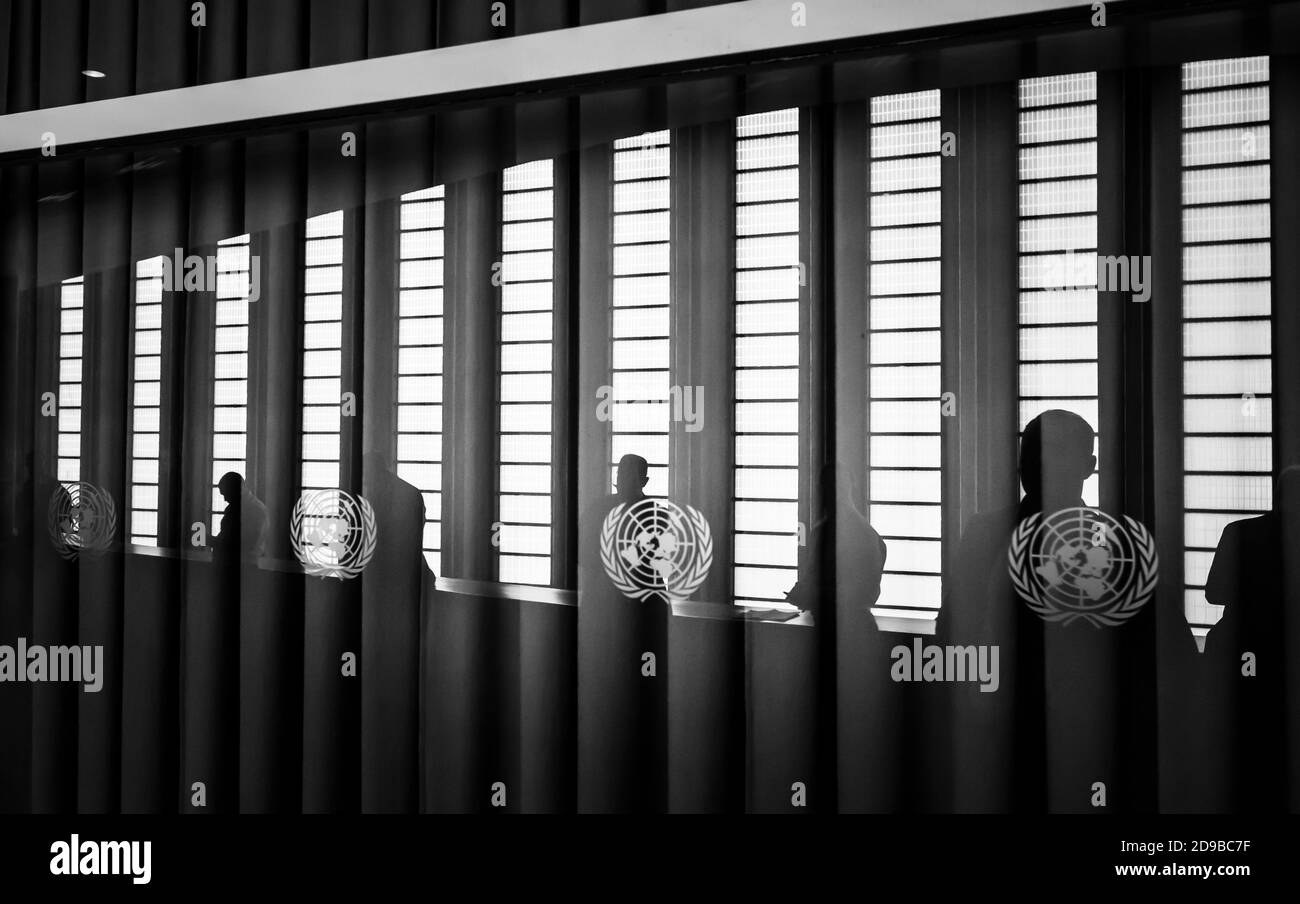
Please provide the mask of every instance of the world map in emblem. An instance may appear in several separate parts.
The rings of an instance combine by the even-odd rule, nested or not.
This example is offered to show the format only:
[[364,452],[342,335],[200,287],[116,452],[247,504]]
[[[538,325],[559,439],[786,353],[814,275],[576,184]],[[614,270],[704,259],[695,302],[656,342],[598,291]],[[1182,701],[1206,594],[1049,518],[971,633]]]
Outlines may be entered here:
[[601,558],[607,574],[614,585],[628,597],[643,600],[656,595],[663,599],[687,599],[705,580],[712,562],[713,549],[711,533],[706,519],[697,509],[660,499],[645,499],[634,503],[615,506],[604,519],[601,534]]
[[47,511],[47,528],[53,546],[61,557],[71,560],[83,553],[100,553],[108,549],[116,532],[116,506],[111,493],[91,483],[74,481],[60,484],[53,490]]
[[1024,602],[1046,621],[1068,624],[1079,619],[1098,627],[1118,625],[1135,615],[1154,593],[1158,576],[1158,559],[1152,537],[1141,523],[1125,515],[1122,521],[1096,509],[1081,507],[1062,510],[1047,516],[1032,515],[1022,521],[1013,536],[1008,552],[1008,565],[1013,584]]
[[291,536],[296,556],[309,575],[345,579],[354,578],[363,571],[375,552],[377,540],[376,517],[372,506],[363,496],[351,494],[340,489],[325,489],[303,493],[295,505],[291,519]]

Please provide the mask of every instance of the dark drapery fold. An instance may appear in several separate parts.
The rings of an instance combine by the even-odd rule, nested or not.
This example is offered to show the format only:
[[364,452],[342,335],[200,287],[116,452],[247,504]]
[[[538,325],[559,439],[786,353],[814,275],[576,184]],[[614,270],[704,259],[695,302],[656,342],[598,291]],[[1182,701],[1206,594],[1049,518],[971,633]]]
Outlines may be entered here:
[[[366,199],[360,291],[364,302],[357,307],[363,322],[362,362],[376,362],[365,374],[361,393],[363,471],[361,492],[377,504],[379,513],[390,513],[378,526],[387,539],[362,578],[360,660],[360,808],[362,812],[417,812],[422,810],[420,700],[424,599],[433,582],[420,549],[424,525],[403,522],[418,515],[402,513],[401,499],[411,495],[391,479],[385,463],[396,459],[395,375],[377,363],[392,359],[397,343],[397,329],[401,212],[397,197],[401,187],[433,185],[433,121],[415,118],[403,122],[375,122],[365,125],[362,184]],[[368,45],[371,55],[415,50],[433,40],[436,10],[425,4],[404,17],[394,16],[391,3],[369,3]],[[390,158],[378,151],[385,148],[404,148],[407,152]],[[422,512],[424,501],[411,499],[405,506]]]
[[[39,287],[35,291],[37,321],[33,335],[45,339],[38,344],[33,363],[40,393],[58,392],[61,280],[56,277],[41,283],[41,273],[74,274],[79,268],[82,223],[76,205],[54,201],[38,207],[36,261]],[[41,684],[32,690],[32,809],[36,812],[72,812],[76,805],[77,690],[73,686]],[[41,542],[35,546],[32,567],[32,633],[52,644],[75,644],[79,579],[77,563],[60,558],[52,546]],[[34,492],[30,516],[32,524],[45,524],[47,506],[57,484],[58,433],[57,417],[41,417],[33,441]],[[67,197],[81,188],[80,167],[72,163],[54,167],[43,167],[37,172],[38,192],[44,197]]]
[[[426,571],[420,540],[424,529],[422,521],[415,525],[389,520],[379,526],[386,540],[362,577],[360,660],[363,666],[360,692],[361,746],[360,750],[361,804],[362,812],[414,812],[419,810],[419,662],[421,612]],[[396,347],[397,269],[401,205],[386,200],[367,205],[362,293],[367,302],[359,307],[364,320],[364,361],[378,362],[387,359]],[[386,462],[394,460],[395,412],[391,399],[395,378],[381,372],[368,374],[360,401],[363,420],[363,495],[377,503],[379,512],[394,512],[400,502],[389,496],[386,466],[370,467],[368,459],[381,454]]]
[[[828,208],[829,230],[836,240],[823,246],[831,298],[828,369],[833,375],[827,420],[833,436],[832,461],[824,464],[820,482],[839,488],[838,505],[828,506],[823,521],[810,523],[809,544],[815,564],[835,576],[831,587],[862,587],[861,558],[854,539],[862,537],[855,514],[866,508],[862,481],[852,482],[866,453],[866,351],[867,319],[865,306],[854,301],[866,295],[867,248],[867,105],[862,103],[844,103],[831,106],[832,128],[828,130],[829,197],[842,199]],[[872,631],[869,613],[847,594],[825,594],[818,602],[818,635],[828,659],[820,668],[820,713],[834,729],[819,731],[819,742],[834,741],[833,755],[822,751],[818,762],[830,761],[838,809],[848,813],[891,808],[901,762],[888,754],[897,708],[881,698],[881,685],[868,677],[869,663],[884,654],[887,638]],[[822,614],[835,609],[830,619]]]
[[[7,638],[31,635],[33,624],[33,570],[36,560],[34,469],[35,433],[40,415],[30,402],[38,393],[34,362],[25,355],[27,344],[36,331],[36,259],[35,173],[27,167],[6,169],[0,176],[0,257],[0,320],[3,324],[3,392],[0,404],[6,435],[11,438],[0,450],[5,491],[0,506],[0,562],[7,592],[5,605],[0,606],[0,631]],[[32,739],[28,730],[6,732],[0,743],[0,806],[6,812],[22,812],[32,809]],[[32,700],[30,685],[7,684],[0,688],[0,716],[6,725],[31,726]]]
[[[732,79],[695,86],[670,86],[667,107],[710,101],[716,113],[732,112],[710,124],[674,131],[670,150],[672,243],[669,383],[684,392],[695,388],[700,429],[692,433],[679,415],[669,423],[669,499],[695,507],[707,520],[717,548],[731,546],[735,415],[730,393],[718,390],[731,384],[735,363],[735,215],[735,120],[737,87]],[[661,745],[667,756],[668,809],[678,812],[716,812],[743,809],[745,789],[743,712],[745,695],[745,635],[740,621],[670,618],[668,607],[652,607],[640,629],[639,650],[655,652],[660,670],[654,680],[642,682],[653,691],[654,728],[647,741]],[[708,601],[733,599],[731,575],[726,568],[713,568],[695,595]]]
[[1017,136],[1017,92],[1015,83],[963,89],[952,93],[952,118],[945,123],[965,146],[944,161],[944,222],[952,228],[956,254],[945,254],[944,314],[957,325],[956,335],[948,340],[945,379],[953,384],[958,414],[944,454],[962,470],[972,467],[981,480],[948,482],[952,504],[945,520],[945,595],[935,638],[946,644],[998,645],[1001,671],[999,691],[983,694],[976,684],[954,685],[949,696],[951,709],[940,759],[947,782],[948,808],[960,813],[1042,808],[1045,803],[1042,623],[1014,598],[1000,566],[1015,519],[1007,514],[1020,498],[1016,469],[1018,414],[1008,400],[1018,397],[1016,362],[1017,310],[1011,305],[990,305],[986,299],[1018,297],[1017,161],[1009,152]]
[[[127,479],[129,357],[134,344],[131,337],[134,267],[127,263],[131,257],[131,201],[126,180],[95,178],[106,169],[120,169],[129,158],[118,155],[87,161],[83,235],[95,238],[83,243],[83,270],[91,274],[84,279],[82,325],[81,476],[121,501],[117,529],[125,534],[130,528],[130,497]],[[78,810],[101,813],[119,809],[120,725],[121,664],[125,655],[121,645],[124,595],[129,592],[120,554],[79,559],[81,600],[77,642],[103,647],[105,665],[104,690],[94,695],[80,695]],[[95,270],[84,265],[95,256],[118,263]]]
[[[1273,259],[1272,274],[1275,299],[1294,299],[1300,296],[1300,257],[1293,252],[1300,241],[1300,174],[1294,166],[1288,167],[1285,162],[1296,160],[1300,150],[1300,105],[1286,102],[1275,111],[1271,130],[1275,159],[1282,163],[1273,170]],[[1275,461],[1278,470],[1300,465],[1300,398],[1284,389],[1300,385],[1300,355],[1275,354],[1273,385],[1279,388],[1274,397]],[[1300,57],[1288,56],[1274,60],[1270,74],[1274,88],[1282,98],[1300,97]],[[1281,696],[1293,712],[1300,695],[1300,657],[1288,655],[1279,678],[1284,691]],[[1300,336],[1300,306],[1284,302],[1274,306],[1276,337]],[[1300,650],[1300,616],[1293,605],[1286,605],[1280,632],[1283,651]],[[1300,758],[1291,755],[1286,761],[1287,809],[1293,812],[1300,807]],[[1293,604],[1300,592],[1300,567],[1293,556],[1287,556],[1282,601]],[[1300,750],[1300,724],[1291,718],[1281,739],[1287,751]],[[1300,549],[1300,530],[1293,521],[1281,537],[1283,550]]]

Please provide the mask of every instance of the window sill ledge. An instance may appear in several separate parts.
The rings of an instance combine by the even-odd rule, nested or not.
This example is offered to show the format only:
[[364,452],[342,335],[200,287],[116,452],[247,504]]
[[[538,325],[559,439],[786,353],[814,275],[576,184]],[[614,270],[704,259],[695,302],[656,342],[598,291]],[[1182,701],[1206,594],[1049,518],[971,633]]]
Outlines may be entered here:
[[131,543],[124,546],[124,552],[129,555],[134,555],[157,558],[174,559],[203,562],[211,562],[214,554],[210,548],[177,548],[157,547]]
[[438,591],[466,595],[540,603],[552,605],[576,606],[576,593],[570,590],[547,587],[458,578],[438,577],[435,586]]
[[672,613],[675,617],[705,619],[756,623],[800,627],[815,627],[814,615],[807,611],[791,611],[763,608],[754,608],[733,604],[708,602],[692,600],[672,600]]
[[936,633],[939,610],[924,610],[878,607],[872,607],[870,611],[880,632],[928,636]]

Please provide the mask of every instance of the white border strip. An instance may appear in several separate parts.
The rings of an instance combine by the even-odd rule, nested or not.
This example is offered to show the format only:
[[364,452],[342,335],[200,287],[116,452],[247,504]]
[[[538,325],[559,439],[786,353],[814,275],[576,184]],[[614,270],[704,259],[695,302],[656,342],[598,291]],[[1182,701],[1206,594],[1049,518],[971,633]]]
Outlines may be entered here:
[[[211,84],[0,116],[0,154],[38,150],[48,132],[64,147],[215,128],[283,117],[322,116],[333,110],[350,110],[390,102],[437,98],[542,82],[631,71],[727,56],[796,48],[813,44],[1074,8],[1086,23],[1091,5],[1068,0],[805,0],[800,5],[784,0],[746,0],[722,5]],[[794,25],[795,6],[804,6],[804,26]]]

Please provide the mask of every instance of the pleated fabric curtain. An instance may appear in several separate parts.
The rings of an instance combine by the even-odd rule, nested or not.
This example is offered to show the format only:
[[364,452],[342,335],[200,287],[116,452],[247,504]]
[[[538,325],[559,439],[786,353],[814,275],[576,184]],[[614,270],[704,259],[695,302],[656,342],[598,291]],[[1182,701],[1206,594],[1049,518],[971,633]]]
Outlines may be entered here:
[[[1184,59],[1272,54],[1272,297],[1295,296],[1297,118],[1294,3],[1247,15],[1234,9],[1090,29],[1083,23],[732,72],[183,144],[8,164],[0,171],[3,469],[0,643],[103,644],[107,673],[97,695],[72,684],[1,684],[0,812],[760,812],[1093,811],[1094,782],[1106,784],[1109,811],[1230,811],[1260,805],[1239,778],[1254,762],[1245,740],[1228,732],[1243,692],[1197,654],[1183,614],[1181,489],[1167,485],[1173,445],[1182,445],[1180,313],[1177,68]],[[1099,301],[1096,327],[1102,508],[1143,520],[1161,541],[1162,587],[1139,619],[1109,632],[1045,626],[1032,613],[963,592],[1004,571],[1005,543],[989,558],[968,555],[963,538],[980,514],[1018,505],[1019,78],[1098,70],[1097,227],[1099,251],[1153,256],[1157,277],[1146,305]],[[693,3],[518,3],[499,29],[487,5],[470,2],[209,2],[201,30],[187,3],[0,2],[10,42],[0,95],[7,113],[684,9]],[[939,90],[938,129],[955,137],[957,153],[938,157],[938,376],[956,411],[936,428],[944,597],[933,634],[901,633],[875,613],[881,578],[866,523],[885,506],[874,482],[890,398],[872,383],[890,329],[877,230],[872,99]],[[662,327],[667,352],[654,366],[672,386],[700,388],[701,431],[671,420],[662,432],[667,496],[708,518],[716,557],[691,609],[632,601],[607,580],[600,539],[620,447],[597,402],[621,369],[615,279],[622,246],[614,141],[640,137],[665,152]],[[797,212],[794,358],[781,364],[797,385],[797,561],[800,621],[742,619],[736,611],[741,456],[736,436],[765,430],[738,412],[743,335],[740,205],[737,117],[797,108]],[[549,459],[551,587],[522,595],[502,588],[500,565],[503,302],[494,274],[505,257],[503,171],[531,160],[552,160]],[[130,542],[138,416],[137,262],[178,253],[220,257],[243,235],[260,290],[243,323],[221,321],[222,286],[162,292],[158,325],[156,547]],[[407,425],[400,401],[405,195],[434,189],[440,201],[439,425]],[[303,575],[290,539],[294,504],[316,478],[305,435],[327,436],[339,488],[372,501],[380,540],[364,573],[345,581]],[[224,555],[207,541],[224,504],[215,494],[215,408],[244,409],[242,477],[266,514],[258,555]],[[64,560],[45,537],[48,506],[59,482],[92,482],[118,500],[117,542],[106,554]],[[892,652],[914,643],[1001,645],[1000,690],[893,680]],[[1296,364],[1276,351],[1300,334],[1292,307],[1276,302],[1272,323],[1275,474],[1300,450]],[[400,434],[440,432],[439,485],[414,488],[400,477]],[[215,361],[231,335],[246,343],[245,404],[229,402]],[[326,428],[313,427],[310,382],[353,394],[353,409]],[[1291,666],[1263,707],[1290,751],[1299,727],[1268,707],[1300,690]],[[1272,766],[1277,809],[1297,808],[1293,756]],[[438,505],[438,573],[426,561],[425,520]],[[913,544],[892,541],[885,569],[906,575]],[[60,391],[75,345],[81,396]],[[241,533],[262,531],[256,506],[243,503]],[[44,392],[79,419],[43,416]],[[1280,650],[1297,651],[1289,613]],[[86,66],[115,76],[85,80]]]

